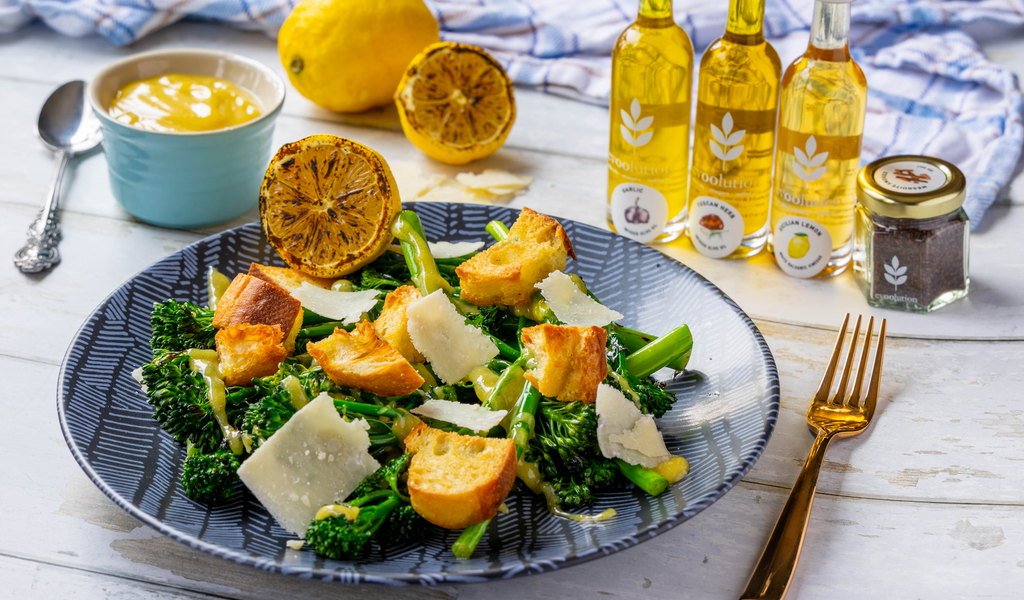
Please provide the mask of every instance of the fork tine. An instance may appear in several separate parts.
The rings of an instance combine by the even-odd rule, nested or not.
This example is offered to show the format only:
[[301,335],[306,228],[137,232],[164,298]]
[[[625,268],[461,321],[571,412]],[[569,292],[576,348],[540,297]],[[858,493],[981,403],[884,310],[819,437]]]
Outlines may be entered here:
[[862,317],[858,315],[853,334],[850,341],[848,355],[846,359],[842,376],[835,394],[832,400],[832,404],[839,405],[845,404],[845,393],[849,380],[858,344]]
[[871,347],[871,340],[874,332],[873,327],[874,320],[871,316],[865,334],[865,340],[854,388],[850,398],[849,404],[855,407],[862,403],[860,401],[862,385],[869,355]]
[[879,389],[881,372],[884,354],[884,349],[886,333],[886,320],[883,318],[877,340],[875,358],[871,378],[865,403],[865,411],[868,421],[872,418],[876,404]]
[[827,367],[814,398],[813,402],[827,402],[833,379],[839,360],[846,331],[849,321],[850,316],[848,312],[841,326]]

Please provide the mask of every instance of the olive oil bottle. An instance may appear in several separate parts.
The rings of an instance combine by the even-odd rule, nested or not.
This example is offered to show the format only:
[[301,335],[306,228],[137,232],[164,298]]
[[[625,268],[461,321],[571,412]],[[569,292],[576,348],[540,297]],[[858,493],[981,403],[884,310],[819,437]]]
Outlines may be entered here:
[[770,247],[777,264],[788,274],[800,278],[835,275],[845,270],[851,259],[856,180],[860,165],[860,151],[866,109],[867,85],[864,75],[849,53],[850,0],[816,0],[808,50],[787,68],[782,81],[772,197]]
[[674,22],[671,0],[640,0],[638,19],[620,35],[612,54],[612,74],[610,108],[611,120],[607,217],[610,227],[621,234],[641,242],[666,242],[677,238],[683,232],[688,179],[690,106],[693,70],[693,50],[689,36]]
[[711,44],[704,53],[700,65],[693,156],[689,186],[687,227],[689,236],[695,248],[704,255],[714,258],[753,256],[762,250],[767,240],[777,106],[782,65],[774,48],[764,40],[763,32],[764,0],[731,0],[726,31],[723,37]]

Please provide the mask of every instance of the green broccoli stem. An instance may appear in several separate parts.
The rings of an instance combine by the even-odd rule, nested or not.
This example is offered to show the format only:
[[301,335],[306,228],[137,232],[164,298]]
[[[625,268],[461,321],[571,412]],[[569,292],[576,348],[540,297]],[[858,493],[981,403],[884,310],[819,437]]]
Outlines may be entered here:
[[656,496],[665,491],[669,485],[667,479],[653,471],[637,465],[632,465],[616,457],[614,461],[623,475],[632,482],[652,496]]
[[301,328],[296,336],[299,338],[316,338],[325,337],[333,334],[336,328],[342,329],[348,331],[355,329],[356,324],[346,324],[340,321],[330,321]]
[[515,443],[517,459],[521,459],[528,448],[535,429],[535,414],[539,405],[542,395],[533,385],[527,382],[513,409],[507,436]]
[[[630,329],[614,323],[608,327],[617,334],[625,347],[632,353],[637,351],[659,338],[648,334]],[[690,348],[686,350],[683,354],[675,358],[665,365],[679,371],[686,369],[691,353],[692,345],[692,336],[689,342]]]
[[367,404],[356,402],[341,400],[336,398],[334,401],[335,408],[342,413],[354,413],[362,415],[371,416],[385,417],[397,420],[403,416],[402,411],[393,407]]
[[519,359],[520,355],[520,351],[491,334],[486,334],[499,350],[499,353],[502,358],[513,361]]
[[491,520],[489,519],[485,521],[468,527],[464,529],[452,547],[452,551],[456,558],[467,559],[471,557],[476,547],[481,540]]
[[495,220],[490,222],[486,225],[485,229],[498,243],[508,237],[510,230],[503,222]]
[[391,232],[400,242],[407,265],[412,276],[412,280],[423,296],[428,295],[438,289],[442,289],[448,294],[452,294],[452,288],[441,275],[429,249],[424,231],[417,215],[412,211],[401,211],[391,227]]
[[692,350],[693,340],[688,326],[684,325],[672,330],[666,334],[659,337],[630,354],[625,360],[626,369],[634,376],[639,378],[648,376],[679,358],[685,356],[687,361]]

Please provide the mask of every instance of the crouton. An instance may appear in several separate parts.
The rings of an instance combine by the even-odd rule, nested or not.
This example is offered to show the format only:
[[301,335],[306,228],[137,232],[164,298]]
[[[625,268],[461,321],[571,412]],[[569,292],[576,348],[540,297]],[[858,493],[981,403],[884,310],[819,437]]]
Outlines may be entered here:
[[221,329],[240,324],[254,324],[277,325],[285,332],[284,347],[290,354],[294,349],[295,339],[302,324],[303,313],[300,302],[289,295],[286,290],[276,285],[245,274],[238,274],[218,301],[212,324],[216,328]]
[[423,384],[424,380],[405,358],[377,335],[372,324],[362,320],[351,333],[341,329],[335,329],[334,333],[322,340],[307,345],[307,352],[314,358],[331,380],[340,385],[356,387],[384,397],[405,395],[413,392]]
[[525,347],[532,351],[537,361],[537,368],[524,373],[524,377],[544,395],[564,402],[577,401],[592,403],[596,400],[598,385],[607,377],[606,332],[603,328],[594,326],[588,327],[560,326],[548,324],[525,328],[521,331],[521,339]]
[[402,286],[387,294],[382,311],[374,323],[374,327],[378,336],[386,341],[408,361],[422,363],[426,361],[424,355],[417,350],[413,344],[408,331],[408,319],[406,315],[406,308],[411,304],[421,298],[419,291],[413,286]]
[[461,298],[479,306],[504,305],[513,306],[527,303],[537,284],[554,271],[564,269],[569,256],[576,259],[571,243],[561,225],[556,220],[525,207],[511,229],[507,238],[471,258],[455,269],[461,281]]
[[249,270],[248,275],[276,285],[291,293],[300,287],[302,283],[307,282],[315,286],[325,289],[331,289],[334,280],[315,277],[291,268],[281,268],[252,263]]
[[460,529],[494,518],[499,506],[506,498],[516,478],[517,459],[514,441],[506,438],[484,438],[441,431],[421,423],[414,428],[404,440],[407,452],[413,454],[408,473],[408,487],[411,504],[416,512],[435,525],[449,529]]
[[284,334],[278,325],[253,324],[240,324],[230,326],[217,332],[215,338],[220,371],[227,386],[250,386],[253,378],[274,375],[278,370],[279,366],[288,355],[283,343]]

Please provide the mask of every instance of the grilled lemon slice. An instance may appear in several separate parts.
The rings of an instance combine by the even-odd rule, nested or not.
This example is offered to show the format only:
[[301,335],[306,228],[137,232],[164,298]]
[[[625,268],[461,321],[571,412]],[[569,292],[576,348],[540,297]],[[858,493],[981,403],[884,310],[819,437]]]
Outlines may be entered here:
[[505,71],[489,54],[477,47],[453,43],[441,42],[429,46],[409,64],[396,92],[395,98],[403,130],[410,141],[426,154],[446,164],[459,165],[488,156],[500,148],[507,137],[515,119],[515,106],[512,86]]
[[379,257],[391,242],[390,224],[401,210],[398,188],[387,164],[377,152],[356,142],[332,135],[317,134],[283,146],[271,161],[260,191],[260,210],[262,227],[269,242],[290,266],[310,275],[326,278],[339,277],[355,271]]

